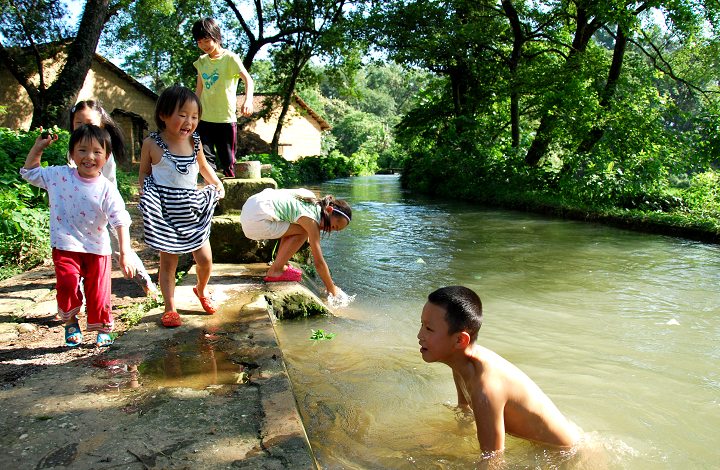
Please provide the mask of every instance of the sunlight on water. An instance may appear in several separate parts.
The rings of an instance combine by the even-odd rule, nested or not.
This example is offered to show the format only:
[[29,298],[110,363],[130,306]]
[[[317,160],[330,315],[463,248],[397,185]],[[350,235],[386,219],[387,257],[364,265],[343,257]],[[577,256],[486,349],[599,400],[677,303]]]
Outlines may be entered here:
[[[322,241],[334,281],[355,300],[336,312],[337,316],[278,323],[277,328],[307,431],[322,468],[474,468],[480,455],[473,422],[454,410],[455,392],[450,370],[444,365],[423,363],[417,342],[420,312],[428,293],[442,285],[462,284],[477,290],[484,302],[485,319],[478,341],[516,364],[544,389],[565,415],[584,431],[584,442],[574,454],[555,452],[508,436],[505,468],[637,469],[654,468],[708,468],[720,462],[720,368],[720,249],[716,246],[516,212],[490,210],[462,203],[411,198],[400,189],[396,177],[370,177],[330,182],[319,190],[348,200],[354,210],[351,227]],[[312,329],[323,329],[337,334],[331,341],[309,341]]]

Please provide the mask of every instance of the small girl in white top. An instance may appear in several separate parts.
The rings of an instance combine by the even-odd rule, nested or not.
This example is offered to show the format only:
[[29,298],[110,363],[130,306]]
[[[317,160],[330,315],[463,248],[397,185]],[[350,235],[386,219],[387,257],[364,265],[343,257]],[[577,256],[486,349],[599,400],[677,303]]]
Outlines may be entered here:
[[110,285],[111,263],[111,250],[108,223],[117,230],[120,246],[120,265],[125,277],[132,277],[136,271],[131,261],[132,251],[130,247],[129,227],[131,220],[118,190],[101,172],[111,150],[110,136],[105,130],[93,125],[81,125],[72,133],[69,144],[70,154],[75,166],[50,166],[43,168],[40,164],[43,151],[53,142],[53,137],[38,137],[28,155],[24,166],[20,171],[21,176],[31,184],[47,190],[49,196],[50,214],[50,237],[57,282],[58,313],[65,322],[65,345],[72,347],[81,344],[83,337],[78,324],[77,315],[83,303],[80,281],[83,277],[88,331],[98,331],[96,346],[107,346],[113,342],[109,335],[114,325],[111,309]]
[[[70,110],[69,128],[70,132],[74,131],[77,127],[83,124],[92,124],[107,130],[111,137],[112,151],[108,155],[107,161],[102,169],[102,174],[117,187],[116,166],[116,157],[122,162],[126,155],[123,134],[120,128],[98,101],[94,100],[84,100],[76,103]],[[141,259],[133,252],[131,261],[135,268],[136,273],[133,279],[144,291],[150,298],[157,298],[158,294],[157,288],[151,279]],[[110,227],[111,246],[114,259],[119,260],[119,245],[117,235],[114,230]],[[72,159],[68,163],[73,166]]]

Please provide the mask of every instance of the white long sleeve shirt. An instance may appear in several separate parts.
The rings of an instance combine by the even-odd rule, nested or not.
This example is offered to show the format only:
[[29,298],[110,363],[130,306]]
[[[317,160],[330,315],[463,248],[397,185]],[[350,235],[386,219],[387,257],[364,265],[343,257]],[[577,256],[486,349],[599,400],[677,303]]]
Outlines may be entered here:
[[112,227],[130,226],[131,220],[118,189],[103,175],[93,178],[83,178],[78,174],[77,169],[66,166],[51,166],[29,169],[21,168],[20,175],[32,185],[48,190],[50,206],[50,232],[51,246],[60,250],[107,255],[111,254],[110,240],[107,228],[108,222]]

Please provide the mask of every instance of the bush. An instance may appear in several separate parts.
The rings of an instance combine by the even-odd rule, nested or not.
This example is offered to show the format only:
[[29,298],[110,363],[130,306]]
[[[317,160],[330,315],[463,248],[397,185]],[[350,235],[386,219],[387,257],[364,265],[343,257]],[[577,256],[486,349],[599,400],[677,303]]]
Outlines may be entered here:
[[27,190],[29,185],[22,186],[14,182],[0,192],[0,267],[0,279],[4,279],[42,263],[50,254],[49,231],[49,212],[47,208],[29,208],[24,199],[28,198]]
[[683,191],[683,198],[688,207],[692,210],[699,213],[704,216],[716,218],[720,218],[720,172],[712,171],[696,174],[691,178],[689,187]]
[[372,174],[377,170],[377,154],[369,155],[361,151],[349,158],[343,155],[337,150],[333,150],[328,156],[311,156],[302,158],[294,162],[287,161],[283,157],[273,154],[257,154],[244,157],[243,160],[258,160],[265,164],[272,164],[272,169],[269,176],[277,182],[279,187],[287,187],[296,186],[308,183],[315,183],[333,179],[357,175]]

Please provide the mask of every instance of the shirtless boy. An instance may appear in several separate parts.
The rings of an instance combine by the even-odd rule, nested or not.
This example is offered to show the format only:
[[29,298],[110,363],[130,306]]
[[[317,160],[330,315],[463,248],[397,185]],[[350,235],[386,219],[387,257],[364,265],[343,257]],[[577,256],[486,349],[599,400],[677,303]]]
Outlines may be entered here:
[[439,289],[430,294],[421,314],[421,326],[418,336],[421,354],[424,362],[441,362],[451,367],[458,395],[458,407],[474,413],[478,439],[485,458],[505,449],[505,433],[561,449],[570,449],[577,443],[579,436],[577,429],[569,423],[545,393],[521,370],[489,349],[475,344],[482,321],[482,305],[479,297],[474,291],[462,286],[452,286]]

